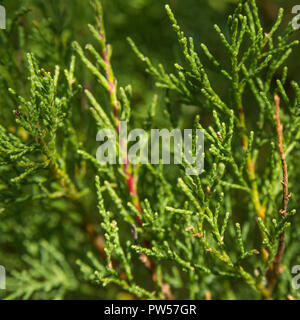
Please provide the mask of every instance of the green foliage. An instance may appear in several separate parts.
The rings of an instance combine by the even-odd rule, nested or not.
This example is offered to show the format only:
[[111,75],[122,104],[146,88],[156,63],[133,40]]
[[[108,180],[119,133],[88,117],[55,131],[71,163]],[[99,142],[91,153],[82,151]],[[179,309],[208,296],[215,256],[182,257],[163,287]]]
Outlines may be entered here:
[[[92,44],[80,44],[76,33],[71,35],[67,27],[62,38],[56,36],[58,25],[48,20],[43,27],[36,22],[32,36],[36,45],[26,56],[29,41],[18,19],[29,13],[22,8],[9,23],[8,30],[0,34],[1,43],[9,49],[0,56],[0,87],[2,91],[0,137],[0,240],[4,245],[0,252],[0,263],[6,267],[9,277],[6,299],[46,299],[79,298],[203,299],[210,297],[218,299],[300,298],[291,285],[291,269],[299,260],[299,217],[295,214],[299,207],[299,175],[300,90],[298,83],[290,78],[286,63],[298,41],[293,39],[292,23],[282,30],[283,10],[279,10],[277,19],[269,31],[265,31],[255,0],[241,0],[228,18],[226,29],[214,26],[219,43],[217,50],[186,36],[168,4],[166,11],[178,41],[181,55],[172,67],[169,60],[165,65],[147,57],[130,37],[129,44],[154,81],[158,90],[147,87],[140,78],[146,74],[133,75],[133,85],[118,85],[130,79],[120,61],[114,63],[114,54],[107,37],[115,30],[105,32],[102,6],[98,0],[93,3],[96,24],[88,26],[92,38],[88,38]],[[107,128],[118,130],[121,119],[128,122],[129,129],[143,127],[148,132],[159,125],[172,129],[183,129],[192,123],[195,129],[205,129],[205,171],[199,176],[186,175],[187,164],[167,166],[160,165],[103,165],[96,161],[96,129]],[[276,120],[276,96],[281,98],[280,117],[283,128],[283,144],[289,175],[288,187],[292,193],[287,210],[283,209],[282,156],[278,149],[279,130]],[[283,233],[286,245],[279,276],[273,273]],[[126,8],[147,7],[152,1],[131,1]],[[26,57],[29,81],[19,81],[23,76],[23,61]],[[18,28],[19,39],[16,45],[12,40],[14,28]],[[118,145],[117,152],[124,156],[122,147]],[[135,59],[123,65],[136,65]],[[53,72],[46,71],[38,65],[42,65]],[[40,47],[51,50],[46,54]],[[42,5],[45,12],[50,9]]]

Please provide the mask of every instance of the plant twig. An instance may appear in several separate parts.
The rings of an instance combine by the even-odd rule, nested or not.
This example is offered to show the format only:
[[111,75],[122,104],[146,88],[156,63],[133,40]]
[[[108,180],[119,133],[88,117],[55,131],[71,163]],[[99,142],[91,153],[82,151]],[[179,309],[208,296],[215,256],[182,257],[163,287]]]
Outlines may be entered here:
[[[118,99],[117,90],[118,92],[117,80],[114,75],[113,69],[111,63],[111,48],[106,39],[106,35],[103,20],[102,9],[100,5],[95,7],[99,14],[97,21],[99,35],[101,40],[102,50],[103,66],[105,70],[105,75],[108,85],[108,91],[113,112],[117,134],[120,135],[121,129],[121,118],[120,120],[121,105]],[[134,167],[129,163],[126,142],[121,139],[120,143],[120,147],[123,159],[123,171],[126,177],[126,181],[130,197],[136,209],[142,214],[142,210],[137,189],[138,177]],[[150,261],[148,257],[142,252],[139,257],[141,261],[149,271],[152,277],[153,282],[157,283],[156,265],[154,261]],[[163,281],[161,287],[163,294],[169,298],[171,297],[170,289],[166,290],[166,288],[170,288]],[[142,220],[137,216],[137,221],[140,226],[142,226]],[[145,241],[145,245],[147,248],[151,248],[150,242]],[[135,232],[133,237],[137,237],[137,232]]]
[[[266,209],[264,205],[261,203],[259,195],[258,188],[256,180],[255,167],[255,159],[252,158],[250,152],[247,159],[247,171],[249,179],[251,184],[252,196],[252,201],[256,212],[259,217],[263,220],[265,219],[265,213]],[[245,121],[244,110],[243,106],[238,107],[240,124],[241,127],[243,132],[242,136],[242,140],[243,148],[245,151],[247,150],[249,146],[248,147],[249,142],[246,133],[247,130]]]
[[[280,97],[276,94],[274,98],[276,109],[275,116],[274,116],[276,123],[277,132],[278,138],[278,147],[280,154],[282,166],[283,174],[283,181],[281,181],[283,188],[283,193],[282,206],[280,210],[280,213],[283,219],[288,215],[287,209],[288,203],[290,197],[288,191],[288,171],[284,152],[282,134],[282,125],[280,119]],[[272,263],[271,263],[267,272],[267,283],[268,299],[271,299],[272,293],[277,281],[279,277],[282,272],[281,264],[285,248],[285,234],[283,231],[280,236],[278,248],[276,255]]]

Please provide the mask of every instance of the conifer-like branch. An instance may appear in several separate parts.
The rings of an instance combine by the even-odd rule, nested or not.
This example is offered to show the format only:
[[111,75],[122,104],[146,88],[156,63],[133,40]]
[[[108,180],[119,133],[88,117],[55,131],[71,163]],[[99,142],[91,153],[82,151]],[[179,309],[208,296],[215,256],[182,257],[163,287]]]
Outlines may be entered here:
[[[292,265],[299,246],[295,241],[300,235],[299,220],[291,206],[299,207],[298,195],[300,123],[300,87],[295,81],[289,82],[288,67],[284,65],[298,41],[289,40],[293,30],[291,22],[281,31],[284,13],[280,10],[272,28],[264,31],[256,0],[240,0],[228,19],[226,33],[218,25],[213,26],[221,44],[217,50],[186,36],[170,6],[166,6],[167,15],[177,36],[183,60],[170,65],[155,64],[129,39],[131,47],[155,81],[160,92],[149,92],[154,98],[151,104],[137,97],[142,86],[119,88],[112,58],[112,46],[107,42],[100,0],[93,0],[97,24],[88,26],[100,50],[88,43],[84,49],[79,45],[80,33],[74,32],[72,18],[62,37],[57,37],[60,19],[54,14],[54,19],[35,23],[34,33],[26,29],[26,18],[20,25],[17,18],[26,12],[22,9],[8,25],[7,31],[0,32],[0,123],[0,240],[8,245],[1,246],[0,257],[7,265],[9,279],[17,288],[6,297],[13,299],[20,298],[57,299],[67,297],[102,297],[103,291],[91,284],[120,286],[118,293],[126,298],[153,299],[253,298],[280,299],[292,296],[300,300],[299,293],[291,291],[288,267]],[[126,121],[130,128],[134,125],[150,133],[152,128],[184,129],[188,119],[195,129],[205,130],[205,170],[199,175],[187,175],[191,165],[185,161],[167,167],[162,164],[133,165],[129,162],[125,138],[120,137],[122,121]],[[95,153],[94,131],[106,128],[115,132],[116,150],[123,163],[112,165],[98,162]],[[77,68],[75,56],[70,56],[70,34],[77,36],[73,47],[83,63]],[[105,289],[106,298],[117,298],[115,289]],[[68,58],[71,64],[64,72],[65,78],[60,76],[61,67]],[[134,84],[145,81],[135,73],[130,74]],[[80,81],[86,85],[85,94],[79,100]],[[289,190],[293,190],[296,201],[289,202]],[[123,41],[124,32],[118,27],[119,42]],[[47,71],[38,67],[47,60]],[[277,201],[282,198],[282,204],[278,215]],[[100,104],[96,95],[99,88],[102,95]],[[27,56],[28,72],[22,67]],[[25,44],[33,38],[36,45]],[[35,53],[25,54],[30,47]],[[111,7],[120,1],[111,1]],[[87,101],[90,113],[86,112]]]

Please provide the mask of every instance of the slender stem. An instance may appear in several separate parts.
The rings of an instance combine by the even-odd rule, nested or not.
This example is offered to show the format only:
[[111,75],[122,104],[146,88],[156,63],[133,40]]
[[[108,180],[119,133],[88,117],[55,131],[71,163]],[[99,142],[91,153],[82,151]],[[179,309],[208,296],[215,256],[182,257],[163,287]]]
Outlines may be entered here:
[[[108,82],[109,88],[108,92],[116,123],[116,129],[119,136],[120,134],[120,115],[119,117],[120,109],[120,104],[117,97],[117,82],[115,78],[111,63],[109,46],[106,42],[106,38],[105,33],[103,27],[102,18],[98,18],[101,19],[98,21],[100,38],[101,37],[103,42],[102,55],[106,67],[105,69],[106,77]],[[140,202],[138,197],[137,186],[137,178],[132,167],[129,162],[125,143],[121,138],[120,146],[123,157],[124,157],[123,162],[124,163],[123,170],[125,174],[129,193],[136,208],[141,214],[142,212]],[[140,225],[142,221],[138,221]]]
[[[264,205],[262,205],[260,199],[259,195],[257,182],[256,180],[255,167],[256,161],[252,157],[250,153],[249,154],[247,161],[247,171],[251,186],[252,194],[252,201],[256,211],[257,215],[263,220],[265,219],[265,213],[266,209]],[[249,143],[248,138],[246,134],[247,130],[246,126],[243,106],[238,107],[240,123],[243,131],[242,136],[242,141],[243,147],[245,151],[248,149],[248,145]]]
[[[242,99],[243,87],[241,87],[238,67],[238,63],[236,55],[232,54],[231,60],[232,62],[233,84],[233,91],[235,103],[239,114],[239,121],[242,131],[242,141],[243,149],[246,151],[248,148],[249,143],[247,133],[247,126],[246,126],[244,110],[242,103]],[[255,158],[254,160],[249,152],[247,163],[247,171],[251,186],[252,194],[252,201],[256,211],[257,215],[263,220],[265,219],[265,214],[266,208],[261,203],[259,196],[258,188],[256,179],[255,170]]]
[[[103,22],[103,18],[101,15],[98,19],[98,30],[102,41],[102,56],[104,61],[106,78],[108,82],[108,91],[116,125],[116,129],[120,138],[121,126],[120,116],[121,106],[117,96],[117,80],[115,79],[113,70],[110,59],[111,55],[111,49],[109,44],[107,44],[106,39],[105,31]],[[129,163],[128,158],[128,154],[127,150],[126,143],[121,136],[120,143],[120,151],[122,155],[123,159],[123,170],[126,177],[126,181],[129,193],[133,203],[137,210],[142,214],[142,210],[139,199],[138,194],[137,188],[138,178],[133,166]],[[140,259],[149,271],[151,274],[153,282],[157,283],[156,265],[154,261],[150,261],[148,257],[144,254],[140,254]],[[161,287],[163,294],[169,298],[173,297],[172,296],[169,285],[162,280]],[[151,248],[150,242],[146,241],[144,245],[148,248]],[[139,225],[143,225],[141,219],[138,217],[137,218]]]
[[[274,118],[275,118],[278,138],[278,147],[280,155],[282,165],[283,177],[283,181],[281,181],[283,188],[283,194],[282,205],[280,211],[282,218],[286,217],[288,213],[287,208],[290,197],[288,191],[288,171],[284,152],[282,134],[282,126],[280,118],[280,99],[278,95],[275,95],[274,99],[275,101],[276,110]],[[275,286],[282,271],[281,265],[284,252],[285,248],[285,234],[283,231],[281,235],[280,235],[278,247],[276,255],[273,261],[270,265],[267,271],[267,281],[268,299],[271,299],[272,293]]]

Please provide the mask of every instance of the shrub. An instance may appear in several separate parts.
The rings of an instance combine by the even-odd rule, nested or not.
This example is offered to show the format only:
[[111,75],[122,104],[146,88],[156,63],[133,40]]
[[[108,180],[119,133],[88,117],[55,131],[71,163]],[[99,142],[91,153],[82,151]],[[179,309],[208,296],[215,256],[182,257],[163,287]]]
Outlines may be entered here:
[[[264,32],[255,0],[241,0],[229,18],[226,31],[214,26],[226,55],[221,62],[217,57],[218,48],[213,50],[201,43],[201,54],[191,38],[186,37],[169,6],[165,8],[178,39],[184,61],[175,63],[173,72],[169,73],[164,65],[155,63],[140,51],[132,39],[128,39],[130,46],[155,80],[159,95],[153,90],[153,102],[139,114],[135,107],[133,86],[119,86],[111,61],[113,53],[106,36],[101,5],[98,1],[93,2],[97,24],[88,26],[96,44],[82,46],[75,41],[70,52],[70,37],[66,35],[63,53],[47,26],[37,28],[36,36],[45,46],[55,42],[53,58],[49,54],[45,62],[51,73],[40,67],[43,59],[31,52],[25,56],[24,31],[19,25],[19,54],[17,58],[11,37],[26,11],[22,9],[10,23],[6,32],[1,34],[1,41],[8,49],[1,55],[1,87],[4,94],[0,101],[3,108],[0,129],[0,157],[1,241],[4,245],[0,253],[9,274],[7,299],[22,298],[102,298],[105,293],[109,297],[152,299],[210,299],[260,299],[296,299],[300,297],[292,285],[291,267],[297,262],[299,227],[299,219],[295,214],[299,204],[297,180],[299,176],[299,125],[300,90],[297,82],[289,80],[288,69],[284,64],[299,41],[290,40],[293,32],[292,23],[280,31],[283,14],[281,9],[271,31]],[[171,129],[189,126],[187,110],[195,110],[192,121],[194,129],[203,129],[205,133],[205,171],[200,175],[186,175],[187,164],[167,166],[162,165],[100,164],[96,158],[94,138],[98,129],[112,128],[118,133],[120,121],[127,121],[129,128],[142,127],[148,131],[159,126]],[[17,81],[26,57],[30,87]],[[90,87],[83,79],[92,75],[98,81]],[[69,67],[61,72],[64,62],[60,62],[71,54]],[[219,77],[223,77],[221,93],[214,87]],[[56,55],[65,55],[56,59],[62,64],[54,68]]]

